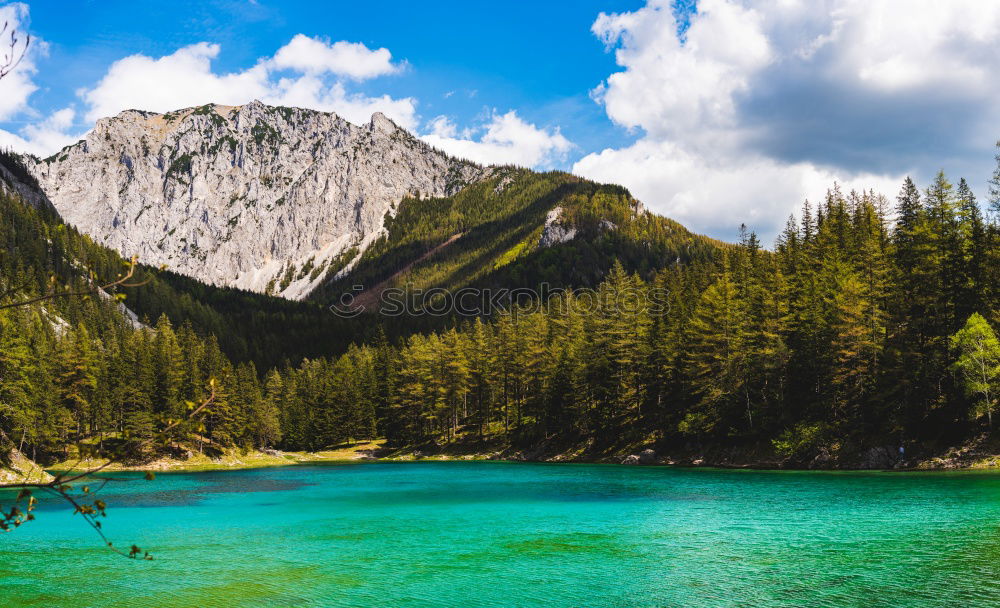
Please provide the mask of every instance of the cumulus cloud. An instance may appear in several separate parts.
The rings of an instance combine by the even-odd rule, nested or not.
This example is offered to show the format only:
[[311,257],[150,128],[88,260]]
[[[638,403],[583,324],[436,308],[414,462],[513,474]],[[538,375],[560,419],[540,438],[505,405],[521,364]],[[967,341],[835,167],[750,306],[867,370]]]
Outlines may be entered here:
[[550,129],[540,128],[521,119],[514,110],[502,114],[493,111],[485,124],[477,128],[469,128],[459,131],[454,123],[446,117],[440,116],[428,122],[429,132],[421,136],[426,142],[450,154],[485,164],[510,164],[532,167],[549,167],[563,159],[573,146],[560,132],[558,128]]
[[[84,108],[80,112],[86,124],[131,108],[162,112],[209,103],[240,105],[256,98],[269,104],[303,107],[334,112],[355,123],[366,123],[374,112],[381,112],[412,132],[418,130],[417,101],[411,97],[397,98],[387,95],[372,95],[350,90],[353,82],[400,72],[406,64],[394,62],[388,49],[370,49],[363,44],[344,41],[332,42],[299,34],[269,57],[260,58],[253,66],[224,74],[212,66],[221,51],[220,45],[206,42],[189,45],[157,58],[140,53],[116,60],[96,84],[76,91]],[[483,123],[460,132],[447,118],[438,117],[425,126],[425,140],[451,153],[485,163],[510,164],[547,167],[564,160],[572,145],[557,129],[544,129],[523,120],[513,110],[503,114],[492,111]],[[44,156],[79,138],[79,134],[71,134],[75,112],[69,107],[14,134],[0,131],[0,144]],[[19,97],[21,106],[31,91],[27,90]]]
[[[364,45],[342,42],[333,44],[299,35],[278,50],[273,58],[264,58],[251,68],[226,74],[216,73],[211,64],[221,50],[218,44],[199,43],[180,48],[172,54],[157,58],[139,54],[123,58],[113,63],[103,78],[93,88],[81,90],[79,94],[89,107],[85,118],[91,121],[132,108],[162,112],[209,103],[237,105],[256,99],[272,104],[304,107],[335,112],[354,122],[366,122],[374,111],[380,111],[408,129],[416,126],[416,101],[411,98],[394,99],[386,95],[373,97],[349,92],[339,76],[361,79],[398,71],[387,49],[370,51]],[[290,76],[279,76],[281,70],[298,72]]]
[[934,2],[927,0],[701,0],[686,29],[678,26],[672,1],[652,0],[634,12],[600,15],[591,29],[614,53],[620,69],[592,92],[613,122],[642,134],[634,145],[588,155],[575,164],[574,171],[593,178],[622,182],[656,210],[686,221],[694,228],[725,236],[724,226],[746,220],[766,235],[773,235],[791,208],[807,197],[818,198],[835,179],[849,186],[882,186],[891,193],[906,172],[925,178],[942,165],[951,170],[976,171],[972,183],[985,182],[992,142],[1000,133],[1000,80],[990,76],[1000,64],[1000,3],[969,0]]
[[275,54],[271,62],[274,67],[281,69],[291,69],[309,73],[330,73],[349,77],[360,80],[398,72],[402,68],[392,63],[390,50],[383,48],[371,50],[364,44],[345,41],[330,42],[319,38],[312,38],[302,34],[298,34]]
[[417,126],[416,100],[409,97],[398,99],[386,95],[372,96],[349,92],[342,82],[328,84],[314,75],[305,75],[300,77],[281,79],[270,89],[254,96],[267,104],[301,107],[334,112],[351,122],[358,124],[369,122],[372,113],[381,112],[403,127],[412,130]]
[[79,91],[79,96],[88,105],[87,120],[94,121],[102,117],[112,116],[126,109],[137,109],[164,112],[211,102],[226,104],[240,104],[271,91],[266,68],[262,63],[241,72],[220,75],[213,72],[211,63],[221,50],[219,45],[202,42],[181,48],[172,54],[157,58],[137,54],[115,61],[100,81],[92,88]]
[[[374,112],[381,112],[410,130],[417,128],[416,100],[408,97],[399,99],[384,95],[369,95],[349,90],[347,81],[355,82],[401,71],[403,64],[396,63],[387,49],[370,49],[363,44],[344,41],[332,42],[299,34],[277,50],[273,57],[265,57],[249,68],[229,73],[216,72],[212,64],[222,50],[218,44],[203,42],[183,47],[170,54],[159,57],[136,54],[116,60],[97,83],[76,92],[84,107],[82,119],[87,126],[102,117],[115,115],[126,109],[139,109],[163,112],[210,103],[237,105],[256,99],[275,105],[297,106],[335,112],[354,123],[366,123]],[[43,118],[29,106],[29,97],[38,89],[31,79],[37,70],[35,59],[45,53],[45,42],[34,38],[28,53],[17,68],[0,81],[0,121],[21,114],[32,118],[16,133],[0,129],[0,146],[45,156],[80,138],[87,129],[74,126],[77,116],[76,108],[68,107]],[[23,33],[28,14],[28,5],[17,3],[0,6],[0,22]]]
[[741,223],[746,223],[765,238],[772,238],[793,209],[798,207],[806,196],[817,198],[837,181],[845,191],[871,189],[888,194],[896,193],[901,177],[862,173],[849,175],[805,162],[788,164],[759,155],[740,158],[714,158],[694,152],[675,143],[644,138],[631,146],[588,155],[576,163],[573,171],[600,182],[625,184],[634,195],[655,211],[663,213],[695,230],[721,238],[734,238]]
[[[226,73],[216,70],[213,65],[222,50],[219,44],[200,41],[159,57],[139,53],[115,60],[95,84],[76,90],[82,109],[65,108],[44,119],[37,117],[17,133],[0,130],[0,145],[45,156],[82,137],[79,127],[74,129],[75,118],[85,125],[130,108],[162,112],[211,103],[238,106],[256,98],[267,104],[303,107],[334,112],[357,124],[366,123],[374,112],[381,112],[409,131],[419,130],[416,99],[362,93],[351,88],[355,82],[401,72],[407,64],[394,61],[388,48],[371,49],[360,43],[312,38],[299,33],[269,57],[262,57],[251,67]],[[503,114],[493,111],[479,124],[459,131],[447,117],[437,117],[424,126],[424,140],[454,155],[489,164],[511,164],[547,168],[564,161],[573,146],[557,129],[543,128],[525,121],[513,110]],[[7,94],[0,96],[0,119],[31,110],[26,102],[36,87],[31,81],[35,66],[28,60],[20,67],[17,78],[7,77],[0,85]],[[0,7],[0,14],[15,24],[27,17],[27,6],[19,4]]]
[[43,157],[48,155],[80,139],[84,133],[74,130],[75,111],[71,108],[65,108],[55,112],[42,121],[29,124],[23,129],[20,135],[0,130],[0,148],[7,148]]
[[656,2],[636,12],[617,15],[601,14],[591,30],[610,47],[620,44],[616,51],[616,62],[627,70],[612,75],[595,92],[595,97],[604,104],[611,120],[630,128],[640,127],[653,136],[662,137],[703,131],[706,127],[727,128],[732,126],[736,104],[735,95],[749,89],[749,76],[772,60],[773,52],[762,28],[760,14],[736,5],[710,1],[701,4],[703,13],[694,19],[682,44],[672,8],[664,2]]

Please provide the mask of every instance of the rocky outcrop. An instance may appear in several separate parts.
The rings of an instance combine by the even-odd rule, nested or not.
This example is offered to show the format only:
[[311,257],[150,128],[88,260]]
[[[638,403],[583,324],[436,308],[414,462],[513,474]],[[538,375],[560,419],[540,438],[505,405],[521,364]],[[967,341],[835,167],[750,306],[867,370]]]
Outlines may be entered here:
[[406,194],[441,196],[452,194],[485,174],[481,167],[451,158],[428,146],[377,112],[366,125],[356,126],[331,113],[294,108],[272,107],[256,101],[242,106],[209,105],[162,114],[132,110],[99,121],[86,138],[31,168],[42,188],[64,219],[100,242],[151,265],[161,265],[206,282],[301,299],[326,278],[343,269],[380,235],[384,218]]
[[630,454],[622,460],[622,464],[627,465],[650,465],[658,463],[656,452],[652,449],[646,449],[637,454]]
[[53,480],[52,475],[47,472],[39,465],[27,457],[15,448],[0,457],[0,484],[33,483],[43,483]]
[[859,468],[864,469],[889,469],[894,467],[899,459],[899,453],[891,446],[878,446],[867,449],[863,454],[859,463]]
[[572,240],[577,234],[577,229],[565,222],[562,216],[563,210],[560,205],[550,210],[547,215],[542,234],[539,242],[539,246],[544,247],[549,247],[554,245]]
[[30,172],[29,165],[33,164],[33,159],[3,150],[0,154],[0,192],[18,197],[23,201],[37,208],[54,211],[54,207],[40,187],[37,181]]

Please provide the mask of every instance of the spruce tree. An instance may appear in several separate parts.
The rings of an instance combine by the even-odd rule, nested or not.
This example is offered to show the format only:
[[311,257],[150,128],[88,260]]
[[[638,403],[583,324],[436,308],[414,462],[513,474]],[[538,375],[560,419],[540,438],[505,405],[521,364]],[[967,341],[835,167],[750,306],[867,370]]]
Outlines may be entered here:
[[[741,302],[727,264],[724,265],[719,277],[703,294],[686,331],[687,378],[692,394],[697,400],[689,410],[678,427],[682,433],[696,435],[708,434],[722,430],[728,431],[743,411],[743,385],[745,378],[743,366],[746,312],[745,303]],[[743,423],[743,429],[749,429],[749,419]]]

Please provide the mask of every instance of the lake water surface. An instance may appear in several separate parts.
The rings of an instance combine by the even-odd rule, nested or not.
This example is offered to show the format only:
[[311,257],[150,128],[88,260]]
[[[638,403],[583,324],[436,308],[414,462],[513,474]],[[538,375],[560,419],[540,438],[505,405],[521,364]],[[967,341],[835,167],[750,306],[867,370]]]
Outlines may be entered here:
[[130,561],[104,550],[91,530],[56,503],[43,504],[36,521],[0,538],[0,606],[175,606],[179,607],[306,606],[594,606],[964,606],[1000,604],[1000,475],[977,473],[826,473],[699,470],[601,465],[516,464],[492,462],[427,462],[300,466],[253,470],[160,475],[152,483],[130,474],[102,491],[110,507],[104,530],[119,545],[137,544],[155,554],[154,562]]

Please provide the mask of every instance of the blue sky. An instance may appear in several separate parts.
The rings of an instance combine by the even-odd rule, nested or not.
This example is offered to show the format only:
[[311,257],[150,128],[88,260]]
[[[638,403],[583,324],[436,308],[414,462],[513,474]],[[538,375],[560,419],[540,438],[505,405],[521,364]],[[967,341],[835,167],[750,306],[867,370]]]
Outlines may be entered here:
[[[221,0],[185,2],[132,2],[86,0],[82,2],[30,1],[30,30],[48,43],[48,55],[38,60],[37,91],[31,106],[44,115],[77,102],[75,91],[99,80],[114,61],[137,52],[154,57],[168,55],[182,47],[207,40],[222,47],[212,64],[217,72],[233,72],[251,66],[260,58],[271,55],[297,34],[363,43],[370,48],[389,48],[394,59],[406,61],[408,67],[400,74],[358,83],[352,89],[366,93],[417,98],[420,115],[447,115],[460,124],[472,124],[486,112],[516,109],[521,117],[534,124],[558,125],[565,136],[577,146],[557,164],[568,169],[576,158],[611,141],[628,139],[627,131],[614,125],[588,93],[614,69],[614,58],[589,30],[598,13],[632,10],[644,4],[635,0],[574,0],[567,2],[519,2],[501,8],[492,3],[380,2],[375,10],[368,3],[346,2],[319,3],[260,0],[254,3]],[[16,123],[0,122],[0,128],[16,128]],[[81,115],[76,125],[88,126]]]
[[715,237],[732,238],[743,221],[769,241],[805,198],[819,199],[836,180],[845,189],[873,188],[893,198],[906,174],[925,185],[937,170],[968,178],[976,192],[984,194],[993,163],[993,144],[1000,136],[1000,0],[584,0],[541,2],[379,2],[375,8],[361,3],[215,0],[157,2],[83,1],[0,2],[0,16],[37,39],[18,71],[0,81],[0,146],[45,155],[85,135],[96,119],[132,107],[161,111],[213,102],[235,105],[253,100],[334,111],[357,123],[379,110],[439,148],[482,162],[512,162],[541,169],[560,168],[600,181],[624,184],[651,209]]

